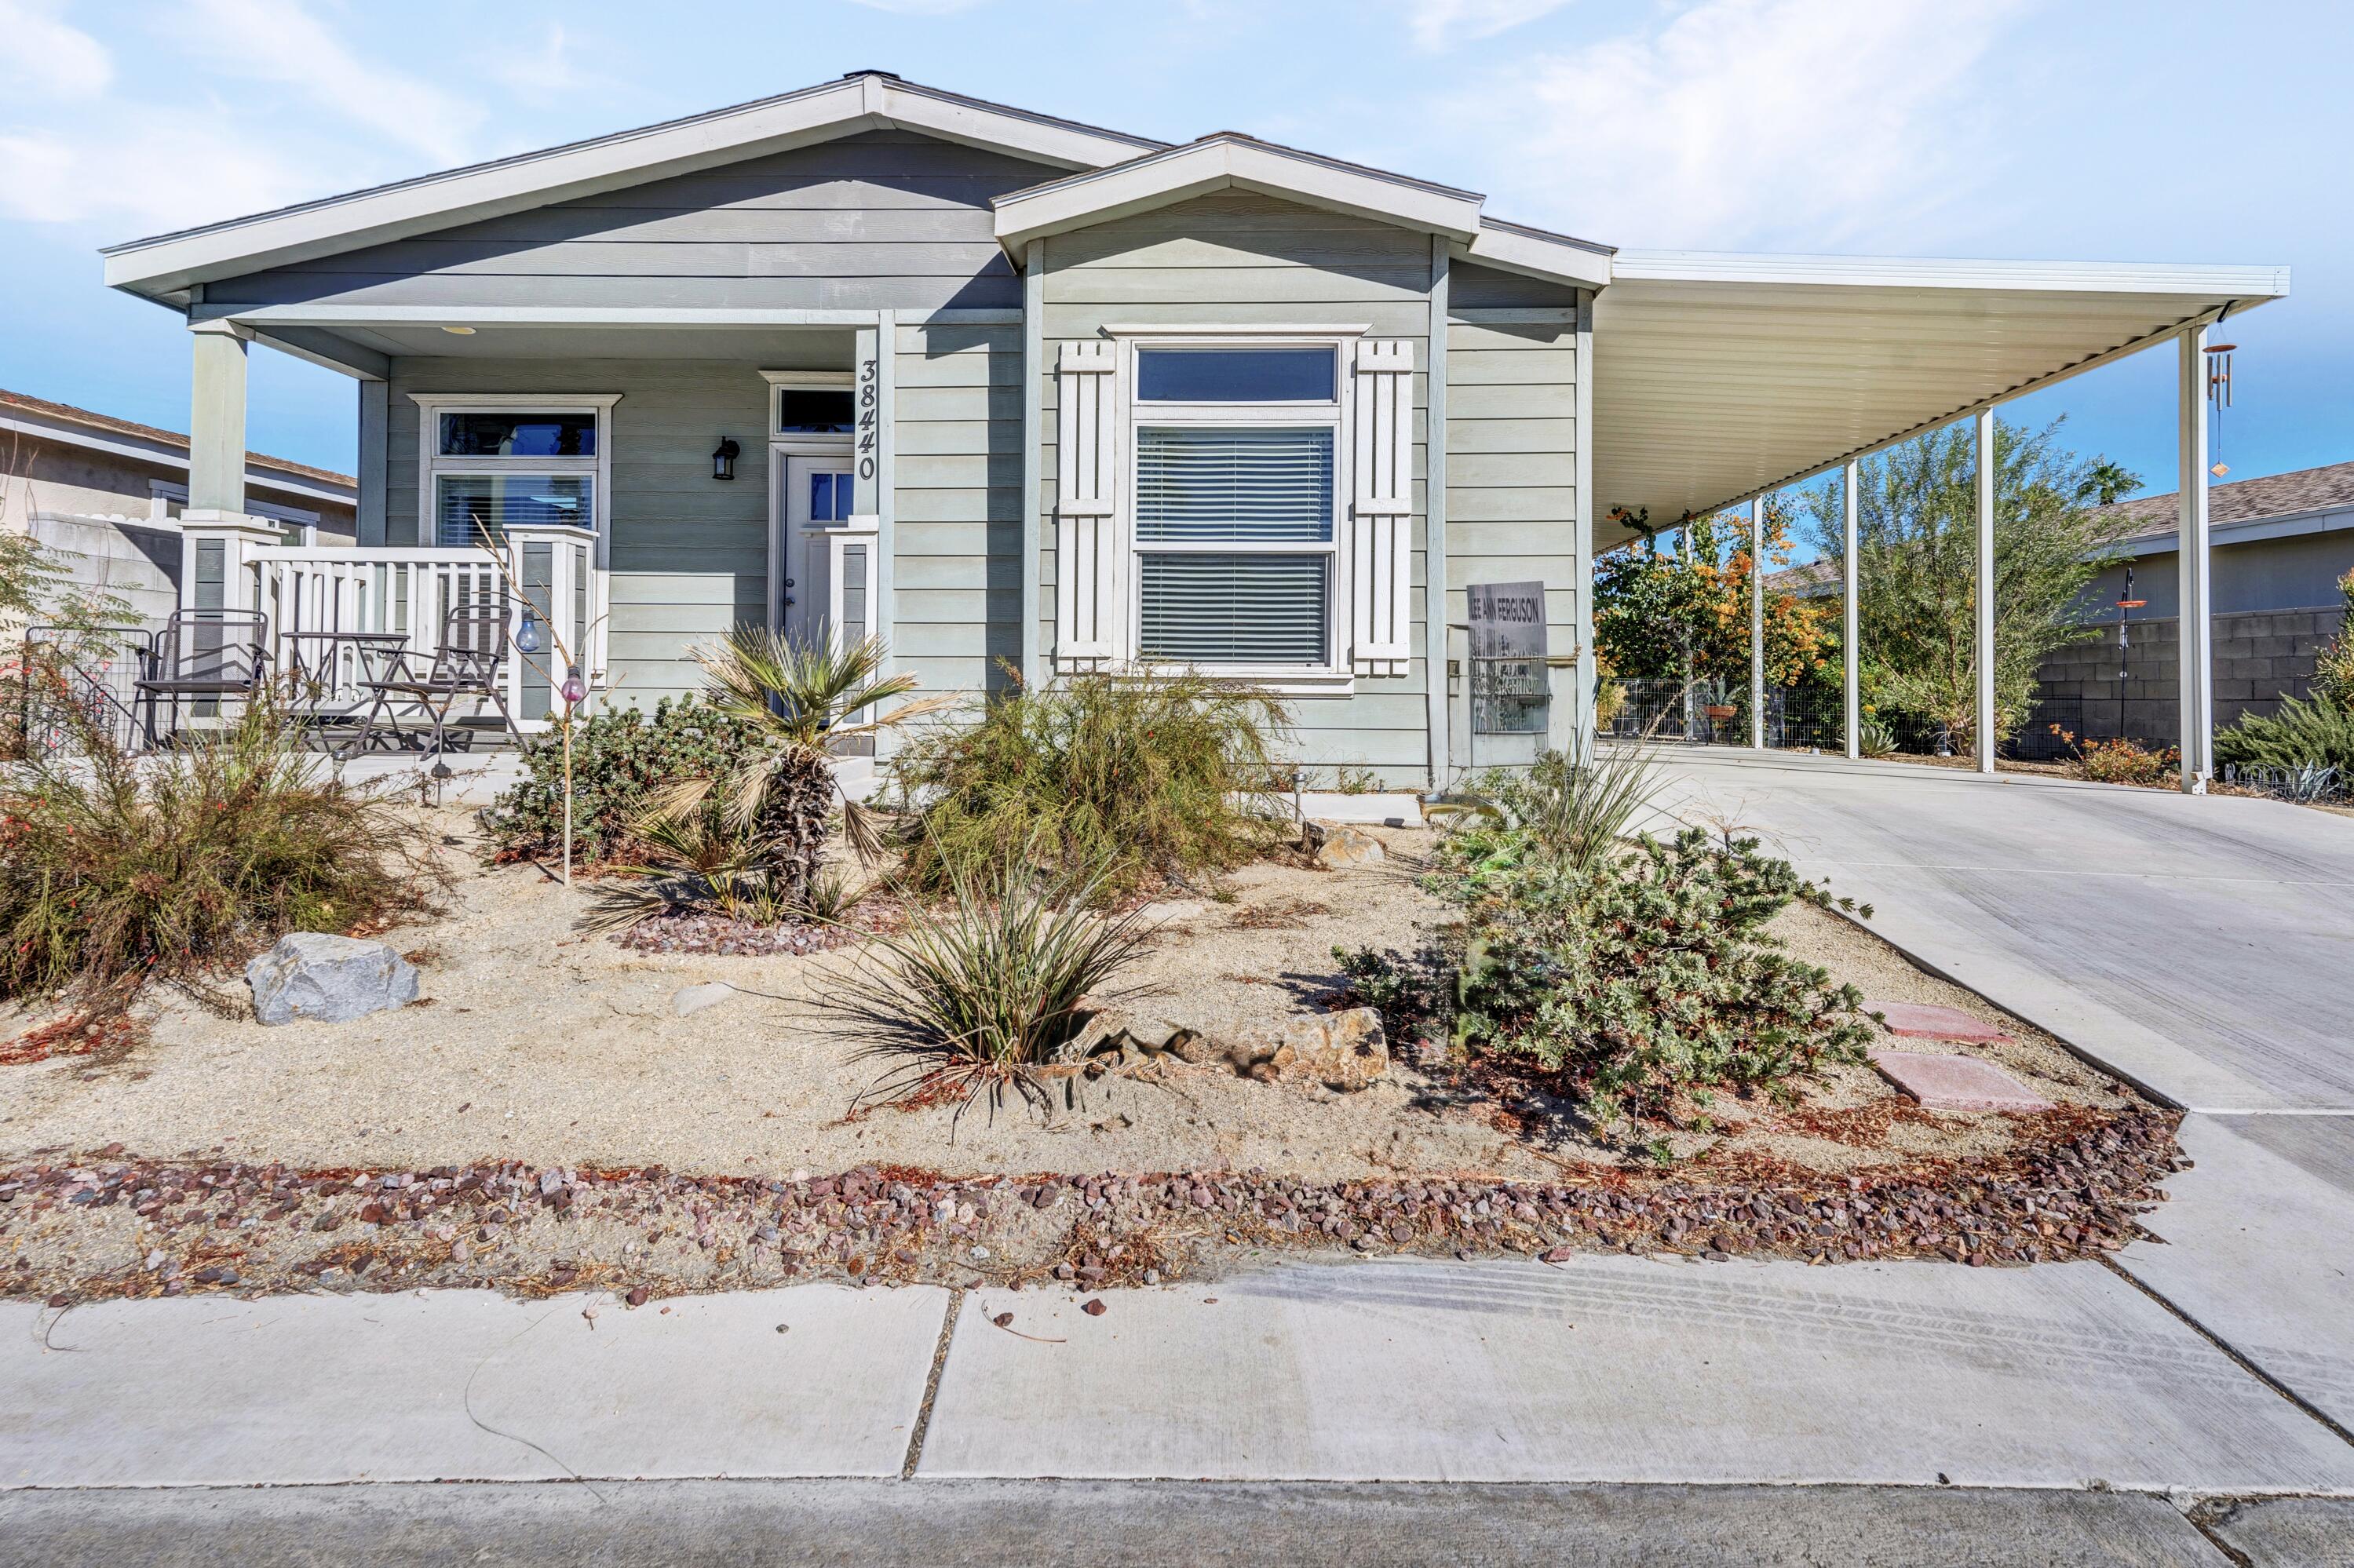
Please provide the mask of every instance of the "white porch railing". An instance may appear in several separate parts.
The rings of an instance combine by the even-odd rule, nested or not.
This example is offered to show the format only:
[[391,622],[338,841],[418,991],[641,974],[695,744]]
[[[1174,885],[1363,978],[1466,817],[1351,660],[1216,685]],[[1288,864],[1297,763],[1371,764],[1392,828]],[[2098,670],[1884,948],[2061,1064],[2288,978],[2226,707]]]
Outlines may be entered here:
[[[588,530],[561,525],[517,525],[507,529],[498,550],[439,547],[367,547],[288,546],[275,526],[235,514],[191,512],[184,515],[181,606],[187,609],[259,610],[266,617],[273,666],[282,671],[299,663],[317,683],[313,699],[323,706],[349,706],[366,698],[359,683],[366,673],[358,646],[319,634],[396,635],[420,671],[440,651],[449,619],[495,602],[510,609],[510,640],[501,692],[522,730],[544,729],[557,706],[567,650],[593,694],[605,687],[609,577],[594,565],[595,536]],[[540,651],[526,656],[513,638],[527,612],[538,624]]]

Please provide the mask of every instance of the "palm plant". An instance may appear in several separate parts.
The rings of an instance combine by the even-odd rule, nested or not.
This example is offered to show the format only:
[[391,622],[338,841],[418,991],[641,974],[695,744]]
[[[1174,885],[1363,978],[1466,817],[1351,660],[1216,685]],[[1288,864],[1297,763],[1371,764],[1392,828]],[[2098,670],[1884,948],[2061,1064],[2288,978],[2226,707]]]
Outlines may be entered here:
[[[832,761],[844,741],[874,735],[948,705],[948,696],[921,697],[878,715],[876,705],[911,691],[917,683],[912,675],[884,676],[885,648],[878,638],[840,646],[829,639],[800,640],[779,631],[742,625],[717,645],[698,649],[694,656],[706,676],[705,698],[714,708],[751,728],[756,742],[745,760],[723,774],[681,779],[657,794],[651,819],[680,821],[701,811],[716,798],[722,821],[740,834],[758,834],[771,861],[775,894],[788,905],[802,906],[816,885],[837,795]],[[843,796],[840,804],[845,833],[862,858],[872,858],[882,847],[874,815],[859,803]]]

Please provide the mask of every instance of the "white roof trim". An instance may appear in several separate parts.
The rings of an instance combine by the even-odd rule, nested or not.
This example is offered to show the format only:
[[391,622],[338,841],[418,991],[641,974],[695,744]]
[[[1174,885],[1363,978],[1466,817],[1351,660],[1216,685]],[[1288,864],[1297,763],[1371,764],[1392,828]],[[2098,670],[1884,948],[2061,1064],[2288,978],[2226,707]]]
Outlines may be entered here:
[[870,72],[747,104],[104,249],[107,284],[150,297],[170,294],[207,280],[250,272],[669,175],[683,174],[872,129],[904,128],[1066,167],[1090,168],[1131,158],[1163,143],[1030,114]]
[[[135,433],[88,426],[45,411],[0,406],[0,430],[37,442],[58,442],[89,450],[185,472],[190,461],[186,449]],[[246,471],[249,486],[349,506],[356,503],[356,483],[343,485],[270,466],[249,454]]]
[[1468,244],[1451,248],[1455,256],[1501,270],[1597,289],[1613,281],[1615,267],[1612,248],[1483,217],[1479,234]]
[[1222,189],[1241,188],[1438,234],[1469,243],[1479,234],[1482,196],[1353,165],[1231,134],[1221,134],[1000,197],[996,203],[996,237],[1018,259],[1029,240],[1157,208]]
[[2252,299],[2286,297],[2291,273],[2286,266],[2221,265],[1847,257],[1622,249],[1616,253],[1613,270],[1617,280],[1936,290],[1989,290],[2093,293],[2206,294]]

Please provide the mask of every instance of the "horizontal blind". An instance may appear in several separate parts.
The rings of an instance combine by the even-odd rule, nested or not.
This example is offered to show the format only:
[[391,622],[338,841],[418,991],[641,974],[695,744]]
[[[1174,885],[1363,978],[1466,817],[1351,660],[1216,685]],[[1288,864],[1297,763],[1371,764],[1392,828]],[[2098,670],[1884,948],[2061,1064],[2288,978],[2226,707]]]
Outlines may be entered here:
[[1330,427],[1257,429],[1145,428],[1138,432],[1136,509],[1137,537],[1140,543],[1325,543],[1333,537],[1333,432]]
[[1147,661],[1204,664],[1324,665],[1329,655],[1330,580],[1329,556],[1262,553],[1141,553],[1140,653]]
[[485,542],[499,544],[510,524],[567,524],[587,528],[594,526],[593,478],[587,474],[443,474],[437,477],[437,543],[444,547],[474,547]]

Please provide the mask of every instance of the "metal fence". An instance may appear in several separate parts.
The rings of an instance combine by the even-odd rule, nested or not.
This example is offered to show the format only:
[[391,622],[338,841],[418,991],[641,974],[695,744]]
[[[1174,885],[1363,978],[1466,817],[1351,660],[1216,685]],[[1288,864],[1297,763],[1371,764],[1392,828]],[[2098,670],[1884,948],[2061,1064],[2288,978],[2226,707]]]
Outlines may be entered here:
[[[1744,747],[1752,742],[1746,684],[1723,681],[1685,682],[1669,679],[1622,679],[1611,683],[1618,700],[1600,729],[1609,737]],[[1769,749],[1845,751],[1844,695],[1834,687],[1811,683],[1796,687],[1768,687],[1765,693],[1764,739]],[[2073,758],[2083,725],[2082,700],[2076,696],[2041,695],[2023,722],[1999,744],[1999,756],[2015,761],[2063,761]],[[1861,749],[1868,756],[1890,751],[1922,756],[1963,755],[1971,749],[1969,736],[1904,714],[1865,715]]]
[[85,736],[103,738],[126,750],[137,749],[142,740],[137,684],[151,636],[144,630],[127,628],[68,628],[36,626],[28,630],[12,670],[7,673],[15,734],[7,737],[16,754],[27,758],[61,755],[80,748]]

